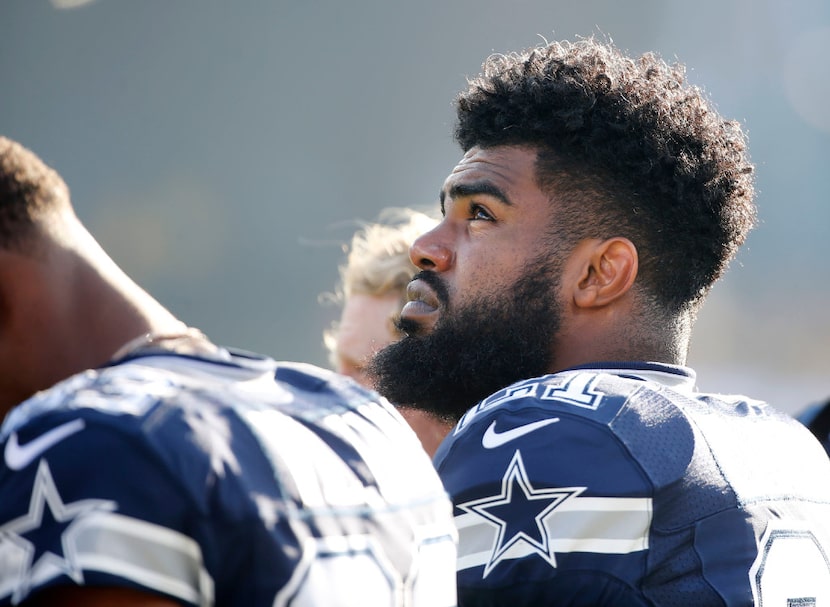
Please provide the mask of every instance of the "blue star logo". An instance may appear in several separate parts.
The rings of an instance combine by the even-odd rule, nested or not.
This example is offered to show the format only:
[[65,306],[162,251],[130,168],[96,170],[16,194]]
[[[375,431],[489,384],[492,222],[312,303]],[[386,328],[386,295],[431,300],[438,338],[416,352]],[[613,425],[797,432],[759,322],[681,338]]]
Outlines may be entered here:
[[83,575],[81,567],[77,560],[73,532],[73,526],[87,514],[94,511],[114,511],[117,503],[107,500],[91,499],[81,500],[71,503],[64,503],[58,491],[46,459],[40,461],[34,482],[28,510],[25,514],[0,526],[0,552],[15,556],[8,562],[15,565],[17,581],[11,601],[15,605],[25,598],[33,587],[60,575],[64,574],[78,584],[83,584]]
[[550,533],[547,520],[549,514],[567,500],[583,492],[585,487],[549,488],[534,488],[530,482],[520,453],[517,449],[503,477],[501,491],[498,495],[473,500],[457,505],[466,512],[476,514],[497,530],[488,562],[486,563],[482,578],[486,577],[498,563],[510,557],[510,549],[523,544],[543,559],[552,567],[556,567],[556,559],[550,543]]

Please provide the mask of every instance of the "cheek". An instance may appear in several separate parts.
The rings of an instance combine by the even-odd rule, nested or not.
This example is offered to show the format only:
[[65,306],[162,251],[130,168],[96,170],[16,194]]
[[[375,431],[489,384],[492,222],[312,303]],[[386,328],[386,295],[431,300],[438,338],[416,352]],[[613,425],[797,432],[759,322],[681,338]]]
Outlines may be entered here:
[[487,293],[496,290],[503,285],[512,284],[523,272],[531,253],[527,247],[517,246],[509,246],[495,251],[477,252],[458,260],[455,269],[455,279],[448,285],[451,297],[458,295],[465,297],[467,293]]

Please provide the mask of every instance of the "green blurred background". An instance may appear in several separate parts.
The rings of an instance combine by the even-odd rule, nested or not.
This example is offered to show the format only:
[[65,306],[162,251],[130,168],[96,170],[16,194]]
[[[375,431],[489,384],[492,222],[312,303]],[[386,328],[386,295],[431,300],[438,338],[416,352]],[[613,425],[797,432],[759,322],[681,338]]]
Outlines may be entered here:
[[750,393],[793,413],[830,394],[830,247],[826,234],[830,225],[830,3],[825,0],[583,0],[579,2],[524,0],[351,0],[95,0],[0,0],[0,132],[31,147],[66,178],[79,214],[116,261],[176,313],[220,342],[285,358],[327,364],[320,333],[339,312],[318,299],[335,284],[343,246],[360,220],[373,220],[384,206],[434,208],[439,186],[460,155],[451,138],[452,98],[488,54],[519,49],[553,39],[599,35],[636,54],[650,50],[687,64],[689,79],[707,90],[721,111],[745,124],[757,173],[761,224],[704,309],[695,332],[690,362],[697,370],[701,390]]

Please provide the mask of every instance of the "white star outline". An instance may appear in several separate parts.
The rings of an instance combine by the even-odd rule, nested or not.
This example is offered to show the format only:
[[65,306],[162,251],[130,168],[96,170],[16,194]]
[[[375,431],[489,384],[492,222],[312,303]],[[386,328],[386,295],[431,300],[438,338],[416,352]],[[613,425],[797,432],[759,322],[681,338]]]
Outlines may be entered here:
[[[482,579],[486,577],[505,557],[512,546],[524,541],[544,560],[552,567],[556,567],[556,559],[549,540],[551,534],[546,519],[550,513],[567,500],[577,496],[584,491],[586,487],[556,487],[536,489],[531,485],[519,450],[517,450],[510,462],[502,479],[501,494],[473,500],[457,505],[458,508],[481,517],[490,525],[496,528],[497,532],[493,542],[490,556],[484,568]],[[535,523],[541,538],[541,542],[520,531],[509,538],[505,538],[507,522],[488,512],[486,508],[510,504],[512,500],[514,483],[518,484],[522,491],[526,500],[553,500],[534,517]]]
[[[89,513],[99,511],[113,511],[118,508],[115,501],[96,499],[86,499],[64,504],[58,491],[46,459],[41,459],[34,482],[27,513],[0,526],[0,545],[6,542],[10,542],[23,552],[22,566],[17,571],[18,580],[12,598],[12,604],[17,604],[28,595],[34,583],[39,584],[64,573],[77,584],[83,584],[83,572],[77,561],[74,528],[79,520]],[[48,505],[54,519],[61,523],[71,521],[60,537],[63,557],[46,550],[36,562],[32,562],[35,551],[34,544],[21,536],[27,532],[38,528],[43,524],[44,505]]]

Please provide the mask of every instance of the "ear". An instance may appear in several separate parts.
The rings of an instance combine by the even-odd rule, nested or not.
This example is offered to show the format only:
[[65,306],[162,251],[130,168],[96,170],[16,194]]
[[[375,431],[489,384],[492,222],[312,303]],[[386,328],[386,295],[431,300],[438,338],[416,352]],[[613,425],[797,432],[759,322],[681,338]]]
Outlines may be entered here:
[[585,243],[586,249],[583,256],[584,262],[574,293],[574,302],[577,306],[585,308],[605,306],[619,299],[629,291],[635,280],[638,269],[638,256],[636,248],[630,240],[619,236],[602,241],[591,241]]

